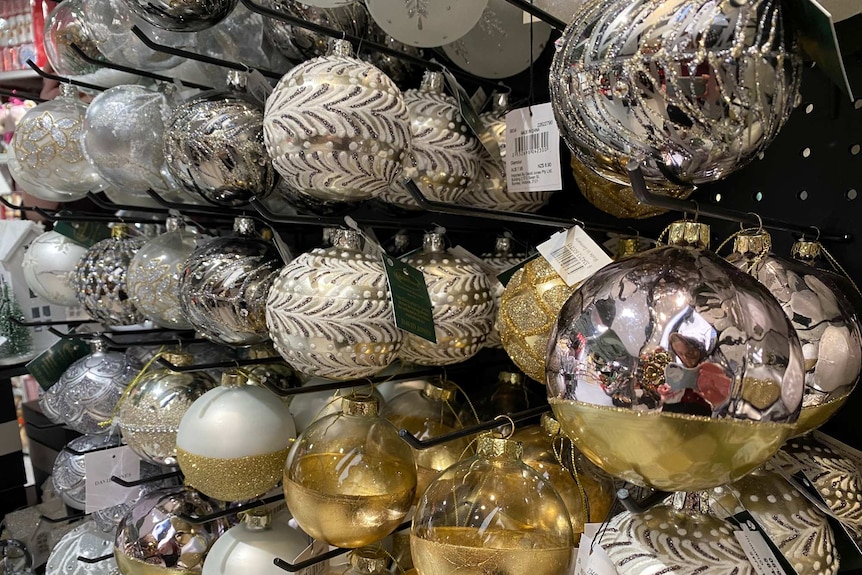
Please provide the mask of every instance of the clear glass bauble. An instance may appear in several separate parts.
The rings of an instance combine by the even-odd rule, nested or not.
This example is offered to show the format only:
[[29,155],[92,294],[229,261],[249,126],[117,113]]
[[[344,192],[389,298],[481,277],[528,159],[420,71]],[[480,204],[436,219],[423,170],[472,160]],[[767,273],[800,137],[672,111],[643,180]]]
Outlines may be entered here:
[[410,333],[405,333],[404,343],[399,355],[405,361],[422,365],[444,366],[467,360],[480,350],[491,330],[493,319],[494,304],[488,279],[484,271],[474,262],[452,255],[444,250],[444,239],[440,233],[425,234],[423,251],[405,257],[405,262],[423,272],[431,302],[435,328],[436,344]]
[[229,74],[229,89],[207,91],[192,97],[174,108],[164,130],[164,155],[168,170],[184,191],[194,196],[199,196],[216,205],[238,206],[247,204],[250,198],[258,194],[263,196],[274,190],[277,175],[268,159],[263,137],[263,112],[257,102],[245,92],[246,77],[237,72]]
[[267,150],[272,158],[273,164],[288,186],[302,193],[325,201],[354,202],[372,198],[387,190],[400,174],[401,164],[411,140],[408,111],[401,92],[391,79],[375,67],[354,57],[350,43],[342,40],[332,42],[328,55],[307,61],[290,70],[280,81],[265,103],[264,134]]
[[[549,401],[564,431],[590,460],[609,473],[638,485],[676,491],[704,489],[738,479],[771,457],[793,429],[801,407],[804,368],[798,338],[775,298],[763,285],[708,250],[676,244],[638,253],[610,264],[586,280],[564,305],[549,340],[546,370]],[[683,230],[709,229],[701,224],[686,222],[671,226]]]
[[862,365],[862,327],[858,310],[847,296],[854,290],[844,278],[801,261],[785,259],[770,253],[771,239],[767,232],[754,232],[737,235],[733,253],[726,258],[732,264],[756,277],[777,299],[799,337],[805,366],[805,390],[796,433],[803,434],[822,424],[841,407],[858,382]]
[[101,241],[89,248],[76,265],[73,278],[73,286],[76,291],[78,300],[85,308],[92,318],[106,325],[115,326],[134,325],[142,322],[145,318],[135,307],[129,297],[127,285],[127,272],[131,261],[138,249],[142,247],[146,240],[141,237],[128,237],[128,231],[124,224],[113,227],[112,237]]
[[186,261],[179,285],[179,298],[182,311],[186,318],[196,329],[213,342],[233,346],[248,346],[268,341],[265,311],[267,294],[282,264],[279,254],[274,245],[255,236],[251,219],[239,218],[235,223],[235,234],[202,242],[192,253]]
[[785,123],[799,99],[801,60],[792,49],[793,40],[785,25],[778,0],[757,0],[746,3],[673,0],[603,0],[584,4],[564,33],[550,71],[551,99],[561,134],[575,156],[601,175],[625,186],[629,183],[625,165],[631,159],[647,158],[644,179],[659,188],[667,182],[666,173],[675,181],[692,186],[718,180],[744,166],[766,148]]
[[497,374],[496,380],[490,379],[489,381],[476,384],[471,390],[476,390],[473,394],[474,398],[471,404],[462,407],[462,413],[465,420],[476,416],[480,422],[489,421],[501,414],[515,413],[528,409],[530,405],[530,397],[523,373],[502,371]]
[[83,151],[103,179],[111,185],[130,193],[145,193],[147,189],[162,191],[169,189],[172,184],[164,179],[165,158],[163,149],[164,127],[171,113],[171,101],[165,93],[134,85],[124,85],[110,88],[96,96],[87,108],[84,121]]
[[191,575],[201,572],[208,552],[215,540],[227,530],[228,526],[226,519],[218,519],[204,523],[189,522],[181,517],[205,516],[220,509],[192,489],[179,487],[154,491],[141,498],[131,509],[118,526],[114,546],[114,555],[122,575],[151,575],[155,573],[181,575]]
[[204,238],[192,229],[180,229],[179,222],[172,222],[169,231],[150,240],[140,248],[130,262],[126,278],[129,297],[138,311],[145,317],[162,327],[177,329],[192,329],[191,325],[182,313],[179,300],[180,280],[187,260],[197,246]]
[[[444,92],[444,77],[442,73],[427,71],[419,89],[405,91],[404,98],[409,115],[411,138],[410,148],[404,159],[402,178],[412,178],[426,198],[435,201],[455,203],[480,181],[479,165],[481,145],[461,115],[458,101]],[[378,198],[403,208],[414,209],[419,207],[399,179],[389,188]]]
[[[126,391],[118,407],[117,419],[124,441],[144,460],[157,465],[177,465],[176,439],[180,421],[193,402],[217,385],[215,380],[204,371],[178,372],[165,368],[152,370],[137,379],[132,387]],[[166,359],[176,366],[191,365],[195,359],[189,354],[167,354]]]
[[84,247],[56,232],[50,231],[42,234],[29,245],[22,261],[23,276],[30,290],[53,304],[64,306],[76,305],[78,301],[75,290],[72,285],[72,278],[77,261],[88,251]]
[[86,192],[66,192],[62,190],[55,190],[46,186],[39,181],[37,176],[30,173],[23,168],[16,156],[16,152],[13,146],[8,153],[8,160],[6,165],[13,180],[19,189],[34,197],[48,201],[61,203],[74,201],[82,198],[86,196]]
[[140,17],[154,26],[171,32],[197,32],[213,26],[228,16],[237,5],[238,0],[125,0],[126,5]]
[[404,2],[400,0],[367,0],[366,4],[372,18],[383,30],[397,40],[406,44],[419,47],[434,48],[454,41],[465,35],[480,19],[489,0],[475,0],[468,2],[456,0],[437,0],[432,3],[417,4]]
[[545,362],[549,337],[560,310],[575,288],[567,285],[564,281],[543,257],[539,256],[514,273],[501,295],[496,321],[496,325],[503,347],[516,366],[532,379],[541,383],[545,383]]
[[[341,2],[337,5],[326,6],[294,0],[264,0],[261,4],[278,11],[314,24],[355,36],[361,36],[366,33],[369,17],[361,2]],[[325,55],[330,40],[329,36],[288,24],[272,18],[265,18],[263,25],[264,35],[269,41],[284,57],[297,62]]]
[[518,442],[484,435],[478,441],[476,455],[452,466],[437,476],[424,493],[414,512],[410,543],[414,565],[424,575],[445,575],[453,572],[474,573],[504,572],[543,575],[562,575],[568,572],[572,559],[573,538],[571,525],[565,505],[549,482],[520,460],[521,446]]
[[99,529],[95,522],[91,520],[83,523],[64,535],[51,551],[45,569],[45,575],[119,575],[118,566],[113,557],[94,563],[87,563],[80,561],[79,557],[91,559],[110,555],[113,544],[113,537]]
[[378,253],[363,253],[359,233],[352,230],[337,230],[332,248],[318,248],[299,256],[283,268],[270,289],[266,309],[266,318],[273,344],[288,363],[305,374],[333,379],[354,379],[376,375],[395,359],[402,342],[402,331],[396,326],[387,277]]
[[342,412],[319,419],[305,430],[291,448],[284,470],[284,490],[288,507],[300,527],[311,536],[336,546],[353,548],[371,544],[389,535],[403,520],[412,504],[417,484],[416,466],[411,449],[400,437],[396,428],[378,415],[376,399],[352,396],[344,399]]
[[[482,254],[482,260],[498,274],[510,269],[527,258],[524,254],[511,254],[511,243],[508,237],[501,237],[497,239],[494,253]],[[495,309],[494,316],[495,320],[490,333],[485,343],[486,348],[502,348],[502,343],[496,323],[496,319],[502,304],[502,297],[505,287],[496,276],[489,275],[488,279],[491,286]]]
[[[353,394],[372,397],[377,400],[379,410],[383,410],[385,406],[385,400],[377,386],[359,386],[333,391],[328,390],[303,392],[292,397],[289,407],[296,423],[297,433],[301,433],[313,423],[324,417],[341,413],[342,409],[342,400],[347,396]],[[328,380],[313,378],[304,383],[303,387],[312,388],[316,385],[326,384]]]
[[[98,435],[84,435],[72,440],[58,455],[54,462],[51,477],[54,488],[66,505],[73,509],[84,511],[86,506],[86,475],[85,456],[76,454],[72,450],[82,454],[91,451],[120,445],[120,441],[118,436],[106,434]],[[95,556],[100,556],[106,553],[102,553]]]
[[293,419],[286,405],[272,391],[252,385],[246,385],[243,377],[229,373],[222,376],[222,385],[209,391],[194,401],[182,416],[176,436],[177,459],[186,483],[212,498],[224,501],[236,501],[249,499],[262,495],[278,484],[291,441],[296,435]]
[[[457,388],[448,382],[437,379],[427,381],[423,389],[412,390],[396,395],[381,411],[381,417],[387,418],[398,430],[405,429],[418,439],[426,440],[461,429],[472,422],[463,420],[459,416],[456,402]],[[466,437],[421,450],[414,449],[413,454],[417,469],[417,486],[415,500],[419,499],[427,487],[437,474],[460,460],[470,447],[470,438]]]
[[[264,48],[264,36],[263,32],[264,22],[270,19],[248,9],[243,3],[239,2],[231,13],[221,22],[194,35],[198,53],[229,61],[240,62],[252,68],[283,70],[287,68],[281,62],[272,57],[270,50]],[[181,34],[185,37],[190,35]]]
[[54,72],[64,76],[72,76],[92,73],[97,71],[99,67],[87,62],[76,53],[72,47],[73,43],[89,57],[98,59],[102,56],[98,49],[97,40],[90,28],[89,21],[84,10],[84,5],[87,0],[67,0],[56,5],[45,19],[43,41],[47,58]]
[[38,183],[38,187],[64,194],[84,194],[89,191],[98,191],[106,185],[83,151],[83,126],[87,106],[77,98],[77,88],[62,83],[60,95],[56,99],[44,102],[29,110],[17,124],[12,143],[18,167],[25,177]]

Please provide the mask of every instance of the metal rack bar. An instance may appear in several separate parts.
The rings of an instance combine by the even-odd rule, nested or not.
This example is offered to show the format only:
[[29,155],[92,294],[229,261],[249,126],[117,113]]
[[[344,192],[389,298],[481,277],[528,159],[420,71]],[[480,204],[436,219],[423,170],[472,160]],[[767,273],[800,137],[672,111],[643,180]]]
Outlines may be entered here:
[[89,323],[99,323],[95,320],[60,320],[27,322],[10,315],[9,318],[16,324],[27,327],[42,327],[62,325],[67,325],[74,327]]
[[58,523],[62,523],[75,520],[82,518],[86,516],[86,514],[82,512],[78,512],[63,517],[57,518],[52,518],[43,514],[39,515],[41,519],[49,523],[55,524]]
[[150,213],[158,214],[167,216],[170,211],[167,209],[157,208],[114,203],[108,199],[103,199],[99,194],[92,192],[88,192],[87,197],[99,208],[109,211],[124,211]]
[[754,226],[759,226],[802,235],[803,237],[818,232],[819,241],[839,243],[849,243],[853,241],[854,235],[848,232],[843,233],[839,232],[822,233],[814,226],[798,225],[772,218],[760,217],[752,212],[742,212],[710,204],[701,203],[693,200],[683,200],[655,194],[647,189],[640,162],[632,159],[626,166],[634,193],[638,200],[644,204],[678,212],[697,213],[702,216]]
[[43,78],[53,80],[61,83],[68,84],[78,87],[98,91],[105,91],[107,88],[81,81],[68,78],[47,72],[41,69],[36,63],[29,59],[25,62],[33,71]]
[[73,455],[78,456],[83,456],[89,453],[104,451],[122,446],[124,444],[119,443],[111,445],[102,446],[84,451],[80,451],[70,447],[68,445],[64,446],[63,450]]
[[181,471],[177,470],[175,471],[169,472],[153,476],[132,481],[127,481],[119,477],[112,475],[110,479],[112,482],[128,488],[164,480],[181,477]]
[[35,206],[34,211],[52,222],[69,221],[83,221],[110,223],[116,222],[131,223],[140,223],[144,224],[157,222],[157,219],[120,216],[109,214],[91,214],[83,212],[72,213],[67,211],[62,210],[54,212]]
[[19,206],[12,203],[7,200],[0,194],[0,204],[1,204],[12,210],[27,212],[36,212],[38,207],[23,205]]
[[10,97],[21,98],[19,99],[29,100],[41,103],[47,101],[43,97],[42,99],[40,95],[21,91],[13,89],[4,89],[0,88],[0,95]]
[[496,419],[471,426],[425,440],[420,440],[407,430],[403,429],[399,431],[399,435],[409,444],[414,448],[418,450],[423,450],[451,441],[466,437],[504,425],[511,419],[512,423],[519,423],[547,412],[551,409],[549,405],[545,405],[532,408],[511,414],[507,414],[505,418]]
[[108,345],[116,349],[125,349],[136,345],[149,346],[171,345],[175,344],[180,345],[187,345],[199,343],[204,343],[210,340],[202,338],[184,338],[178,335],[178,337],[144,341],[124,342],[117,341],[103,332],[100,336]]
[[232,219],[236,217],[251,217],[259,220],[253,210],[233,210],[229,208],[218,208],[194,204],[184,204],[170,201],[165,199],[156,191],[151,189],[146,192],[153,200],[168,209],[178,210],[184,214],[195,214],[215,218]]
[[[232,368],[253,365],[257,365],[275,363],[284,363],[283,357],[276,357],[245,359],[238,359],[229,361],[183,366],[178,366],[173,364],[163,357],[160,357],[156,360],[164,367],[175,372],[189,372],[206,370],[211,369]],[[202,342],[210,341],[203,338]]]
[[192,82],[188,82],[180,79],[176,79],[163,75],[110,62],[110,61],[93,58],[87,54],[73,42],[70,46],[77,55],[86,62],[92,65],[124,72],[163,82],[172,83],[178,81],[183,85],[190,88],[194,88],[202,90],[212,90],[212,87]]
[[[364,387],[393,380],[393,375],[386,375],[343,381],[334,381],[323,384],[279,390],[270,388],[273,392],[282,397],[286,397],[291,396],[324,391],[331,391],[353,387]],[[430,369],[404,374],[407,377],[416,377],[416,378],[440,375],[441,371],[437,369]]]
[[114,557],[113,553],[107,554],[99,557],[91,558],[80,556],[76,557],[78,561],[88,564],[93,564],[101,562],[110,559]]
[[622,504],[630,513],[637,514],[643,513],[652,507],[658,504],[671,495],[671,493],[662,491],[657,491],[641,500],[637,501],[632,497],[628,489],[622,488],[617,491],[617,497]]
[[563,32],[567,26],[565,22],[537,7],[530,2],[523,0],[505,0],[505,1],[544,22],[548,24],[557,30]]
[[235,506],[202,516],[192,516],[178,513],[177,517],[182,520],[190,523],[199,524],[205,523],[244,511],[251,509],[278,502],[284,499],[284,495],[280,494],[266,498],[254,500],[237,506]]

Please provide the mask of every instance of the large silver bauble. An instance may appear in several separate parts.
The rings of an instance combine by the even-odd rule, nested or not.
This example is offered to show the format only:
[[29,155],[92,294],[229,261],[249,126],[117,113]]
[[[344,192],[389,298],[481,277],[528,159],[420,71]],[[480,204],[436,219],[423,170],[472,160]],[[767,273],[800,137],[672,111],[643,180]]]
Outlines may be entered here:
[[308,195],[327,201],[358,201],[377,196],[388,188],[400,173],[402,159],[411,139],[406,105],[398,87],[377,68],[352,56],[352,49],[349,41],[334,41],[330,55],[310,60],[293,68],[280,81],[266,103],[264,122],[265,143],[275,167],[289,186]]
[[362,253],[358,232],[339,230],[334,239],[333,247],[327,249],[319,248],[300,256],[283,268],[270,290],[266,310],[267,324],[275,347],[288,363],[303,373],[333,379],[354,379],[374,375],[393,362],[401,346],[402,334],[396,325],[386,275],[379,254]]
[[589,459],[612,474],[636,484],[667,490],[693,490],[711,487],[737,479],[771,457],[791,431],[800,411],[803,389],[802,353],[796,334],[774,297],[764,286],[707,250],[667,245],[611,263],[585,281],[564,304],[550,337],[546,367],[549,400],[564,430]]
[[238,0],[125,0],[127,6],[140,17],[154,26],[170,31],[179,32],[197,32],[213,26],[228,16],[236,5]]
[[81,75],[96,72],[100,67],[85,61],[72,47],[73,43],[91,58],[100,58],[101,54],[98,49],[96,37],[92,34],[84,8],[85,0],[68,0],[56,5],[47,16],[44,27],[44,41],[45,53],[52,68],[57,74],[66,75]]
[[162,327],[178,329],[191,329],[192,325],[185,317],[180,306],[179,295],[180,289],[179,284],[187,259],[203,238],[192,230],[180,229],[175,221],[172,230],[150,240],[137,251],[130,263],[127,275],[128,294],[135,307],[144,316]]
[[422,365],[444,366],[464,361],[474,355],[482,348],[492,328],[493,322],[494,304],[488,279],[484,272],[477,264],[448,253],[443,248],[443,236],[433,233],[425,235],[423,251],[406,257],[405,262],[423,272],[431,302],[437,343],[432,343],[411,333],[405,333],[404,343],[399,355],[405,361]]
[[648,159],[644,172],[647,181],[659,187],[669,179],[680,184],[695,185],[717,180],[740,168],[761,153],[781,129],[799,98],[801,59],[794,54],[778,1],[716,2],[708,0],[603,0],[585,3],[565,32],[550,71],[551,99],[561,134],[575,155],[601,175],[622,184],[628,184],[626,165],[630,159]]
[[[444,92],[442,72],[427,72],[419,90],[406,90],[404,97],[409,112],[412,140],[409,152],[405,158],[403,176],[412,178],[419,187],[425,197],[431,200],[454,203],[466,195],[469,190],[479,182],[480,145],[461,115],[458,102]],[[388,190],[379,197],[383,200],[409,209],[418,207],[399,180]]]
[[235,236],[211,239],[198,247],[186,261],[179,285],[179,298],[182,311],[188,321],[207,338],[216,343],[235,346],[247,346],[267,341],[268,337],[265,314],[265,305],[268,292],[282,264],[274,244],[252,237],[249,233]]
[[165,158],[163,149],[164,127],[171,113],[171,102],[164,93],[134,85],[124,85],[110,88],[95,97],[88,107],[85,115],[83,145],[84,152],[104,180],[128,193],[144,193],[151,188],[158,191],[169,189],[171,185],[164,177]]
[[86,253],[87,249],[55,231],[48,231],[36,238],[28,247],[22,262],[23,276],[30,290],[53,304],[64,306],[71,306],[78,303],[76,292],[72,284],[73,273],[78,260]]
[[268,159],[263,139],[263,113],[259,106],[244,90],[245,78],[233,72],[231,78],[232,89],[208,91],[193,97],[175,108],[164,132],[164,155],[169,171],[183,189],[193,195],[198,195],[217,205],[235,206],[247,204],[250,198],[257,194],[263,196],[273,190],[276,183],[276,175]]
[[[261,4],[305,21],[356,36],[363,36],[366,32],[369,19],[363,3],[353,3],[340,6],[318,7],[296,0],[266,0]],[[276,49],[289,59],[295,62],[326,55],[330,37],[271,18],[264,18],[264,34]]]
[[101,241],[90,247],[77,264],[74,272],[73,283],[79,301],[86,309],[92,318],[107,325],[133,325],[141,322],[144,318],[129,299],[126,281],[127,270],[132,259],[139,248],[144,245],[146,239],[125,237],[125,226],[114,227],[113,237]]
[[94,563],[88,563],[79,560],[79,557],[93,559],[110,554],[113,546],[113,536],[101,531],[94,521],[86,521],[68,533],[55,545],[50,554],[45,569],[45,575],[119,575],[117,564],[113,557]]
[[[65,504],[71,508],[83,511],[86,506],[86,477],[85,456],[75,454],[64,448],[58,455],[54,462],[51,476],[53,486]],[[98,435],[85,435],[72,440],[66,446],[80,453],[82,453],[102,448],[116,447],[120,444],[119,437],[106,434]]]

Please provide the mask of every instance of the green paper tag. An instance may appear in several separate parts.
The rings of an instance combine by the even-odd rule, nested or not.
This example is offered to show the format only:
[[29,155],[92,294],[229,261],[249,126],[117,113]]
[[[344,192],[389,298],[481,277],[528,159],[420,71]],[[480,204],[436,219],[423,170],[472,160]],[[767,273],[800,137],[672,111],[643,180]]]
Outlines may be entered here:
[[54,227],[54,231],[68,238],[74,242],[84,247],[88,248],[102,240],[109,238],[111,235],[111,231],[106,225],[95,222],[75,222],[63,221],[57,223]]
[[75,338],[63,338],[25,365],[27,369],[45,391],[56,383],[71,364],[90,353],[90,347],[86,341]]
[[392,298],[396,324],[401,329],[433,343],[437,343],[431,303],[423,273],[419,270],[393,257],[387,255],[382,258]]
[[520,262],[513,267],[506,270],[500,273],[496,276],[499,281],[504,285],[502,286],[507,286],[509,282],[515,273],[522,268],[528,263],[540,257],[540,254],[537,253]]

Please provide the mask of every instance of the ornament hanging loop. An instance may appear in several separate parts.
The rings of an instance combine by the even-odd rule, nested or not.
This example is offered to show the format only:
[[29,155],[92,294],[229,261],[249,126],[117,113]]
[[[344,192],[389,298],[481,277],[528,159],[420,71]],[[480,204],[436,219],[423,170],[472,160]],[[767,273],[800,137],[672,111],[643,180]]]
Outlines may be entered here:
[[[508,421],[509,427],[504,427],[501,435],[503,439],[507,439],[511,438],[515,431],[516,427],[514,420],[510,416],[506,415],[497,415],[494,419],[494,421],[504,419]],[[508,428],[508,434],[505,432]]]
[[[756,218],[758,223],[757,226],[756,231],[760,232],[764,232],[763,222],[761,217],[758,213],[754,212],[746,212],[751,215],[752,215]],[[740,222],[740,231],[746,231],[744,224],[744,222]],[[819,238],[819,233],[818,236]]]

